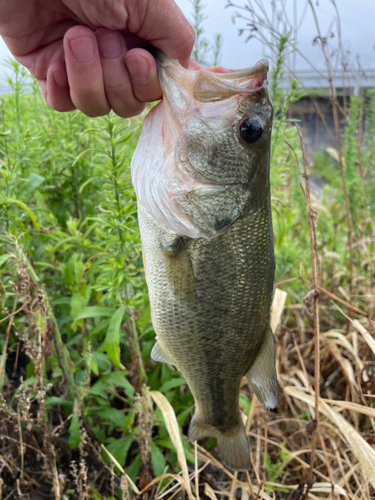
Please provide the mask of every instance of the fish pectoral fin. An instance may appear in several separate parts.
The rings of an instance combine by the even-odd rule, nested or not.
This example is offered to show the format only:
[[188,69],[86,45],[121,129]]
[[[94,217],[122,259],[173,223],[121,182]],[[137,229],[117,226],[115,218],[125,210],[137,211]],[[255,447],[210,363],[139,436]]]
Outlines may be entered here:
[[251,466],[249,444],[245,428],[241,420],[237,426],[224,432],[213,426],[206,425],[203,423],[199,422],[195,415],[194,415],[189,428],[188,437],[191,442],[206,437],[215,437],[217,440],[217,446],[218,452],[223,462],[229,467],[235,470],[249,470]]
[[158,341],[157,340],[153,347],[150,355],[153,360],[157,362],[161,362],[172,365],[176,365],[175,364],[171,358],[163,351]]
[[277,380],[275,364],[275,356],[274,337],[270,327],[269,327],[262,345],[255,360],[246,375],[247,380],[251,388],[263,406],[267,409],[274,409],[277,403]]
[[162,244],[162,249],[166,265],[169,281],[172,291],[182,299],[187,300],[192,300],[194,296],[194,277],[192,265],[186,249],[184,241],[181,237],[177,237],[172,243]]

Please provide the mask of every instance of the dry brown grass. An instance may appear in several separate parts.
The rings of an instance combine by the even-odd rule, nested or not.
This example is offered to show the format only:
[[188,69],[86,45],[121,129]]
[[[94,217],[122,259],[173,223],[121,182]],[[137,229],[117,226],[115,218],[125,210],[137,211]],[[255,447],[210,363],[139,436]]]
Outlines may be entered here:
[[[222,499],[312,499],[347,498],[355,500],[374,499],[375,473],[374,429],[375,345],[373,333],[374,322],[362,314],[349,313],[339,296],[321,293],[319,307],[321,318],[319,404],[320,420],[317,435],[312,480],[308,484],[312,446],[311,435],[316,427],[314,381],[314,336],[311,320],[302,318],[303,304],[285,307],[285,292],[277,287],[272,310],[272,322],[277,338],[277,368],[279,384],[279,400],[277,413],[266,412],[252,395],[244,378],[241,391],[252,402],[249,416],[241,412],[250,439],[253,471],[233,474],[220,463],[215,453],[209,453],[200,444],[196,448],[197,461],[193,469],[187,464],[173,410],[160,392],[143,395],[143,413],[149,412],[151,397],[163,413],[171,439],[177,451],[181,474],[166,473],[144,485],[135,485],[113,458],[113,468],[102,461],[99,448],[89,436],[85,436],[78,452],[72,452],[59,438],[68,427],[70,421],[46,422],[42,412],[45,388],[38,374],[34,383],[17,394],[12,411],[6,404],[1,407],[0,450],[0,469],[2,480],[11,486],[2,500],[27,496],[31,498],[94,498],[92,491],[117,492],[120,484],[130,487],[121,498],[181,498],[185,495],[191,500],[199,498]],[[39,313],[47,310],[42,295],[21,269],[15,289],[26,305],[22,310],[34,333],[34,339],[20,332],[20,349],[26,349],[36,366],[42,362],[42,352],[54,349],[39,322]],[[279,463],[278,481],[269,481],[270,461]],[[6,383],[3,390],[4,399],[9,401],[15,389]],[[143,436],[145,460],[150,444]],[[6,369],[17,371],[17,357],[11,366]],[[147,424],[144,430],[150,439],[152,428]],[[64,497],[63,492],[70,488],[76,492]],[[161,488],[161,481],[166,478],[169,482]],[[372,297],[368,298],[368,311],[372,305]],[[37,392],[36,399],[29,396],[33,390]],[[122,472],[115,474],[114,466]],[[350,305],[357,307],[354,299]],[[336,319],[338,311],[342,320]],[[37,410],[33,409],[37,400]]]

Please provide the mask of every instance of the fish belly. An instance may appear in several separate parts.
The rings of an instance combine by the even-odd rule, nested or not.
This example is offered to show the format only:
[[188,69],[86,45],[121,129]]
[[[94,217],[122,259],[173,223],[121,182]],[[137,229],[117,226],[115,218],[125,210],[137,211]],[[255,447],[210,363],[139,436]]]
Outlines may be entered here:
[[238,402],[240,381],[255,360],[269,327],[269,314],[274,275],[274,263],[271,220],[269,207],[265,206],[253,211],[230,226],[225,233],[211,240],[203,238],[193,239],[178,245],[174,256],[169,255],[169,250],[179,236],[156,222],[143,208],[139,206],[139,218],[151,307],[153,325],[161,348],[187,381],[196,402],[196,416],[204,425],[226,431],[239,425],[240,418]]

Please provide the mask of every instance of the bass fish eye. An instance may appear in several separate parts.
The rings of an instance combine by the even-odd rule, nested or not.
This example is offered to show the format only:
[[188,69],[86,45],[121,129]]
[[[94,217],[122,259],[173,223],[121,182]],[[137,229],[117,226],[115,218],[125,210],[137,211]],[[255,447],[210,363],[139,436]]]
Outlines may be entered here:
[[245,142],[250,143],[255,143],[261,137],[263,130],[262,124],[259,119],[255,118],[248,118],[242,122],[239,128],[240,135]]

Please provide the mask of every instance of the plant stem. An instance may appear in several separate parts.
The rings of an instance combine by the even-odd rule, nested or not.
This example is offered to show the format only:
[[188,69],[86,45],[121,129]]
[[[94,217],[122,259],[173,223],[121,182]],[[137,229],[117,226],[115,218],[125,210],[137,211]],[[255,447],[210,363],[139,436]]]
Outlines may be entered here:
[[[337,144],[341,177],[345,203],[346,214],[348,226],[349,263],[349,294],[351,297],[353,280],[353,265],[354,261],[353,252],[353,228],[352,221],[349,198],[347,190],[342,153],[341,139],[336,96],[332,73],[331,65],[321,33],[320,27],[312,0],[308,0],[313,14],[316,27],[321,44],[322,51],[324,56],[327,69],[331,95],[332,108],[335,128],[337,140]],[[331,0],[335,7],[335,1]]]
[[284,140],[295,156],[300,186],[305,198],[308,219],[310,243],[312,271],[312,281],[311,283],[314,300],[313,306],[314,316],[314,348],[315,352],[314,363],[314,381],[315,403],[315,417],[312,435],[310,465],[307,483],[307,489],[302,499],[307,500],[308,492],[312,485],[312,481],[315,458],[315,454],[319,425],[319,408],[320,386],[320,323],[318,303],[319,294],[318,289],[317,251],[315,227],[314,225],[316,213],[311,207],[311,199],[309,177],[307,167],[307,161],[305,148],[301,131],[297,123],[295,122],[300,141],[303,159],[303,176],[305,180],[305,187],[303,187],[298,158],[292,146],[285,139],[285,129],[284,132]]
[[[121,224],[122,203],[121,202],[119,192],[117,173],[117,161],[116,150],[115,139],[113,131],[113,124],[110,116],[107,116],[107,120],[111,155],[110,157],[111,161],[111,169],[113,173],[116,202],[118,213],[118,220]],[[117,224],[117,229],[120,242],[121,242],[121,247],[124,243],[124,240],[122,232],[119,224]]]
[[[51,306],[49,300],[37,275],[26,256],[22,252],[21,256],[31,278],[38,290],[42,290],[47,312],[47,329],[53,331],[56,348],[56,354],[61,363],[61,367],[65,374],[69,384],[69,389],[74,400],[77,394],[77,387],[74,380],[73,371],[73,365],[68,351],[63,342],[59,328]],[[20,248],[18,251],[21,252]]]
[[140,346],[136,324],[134,320],[133,313],[131,308],[127,308],[128,320],[129,328],[133,338],[134,348],[137,358],[138,363],[139,383],[139,387],[143,387],[143,382],[146,380],[146,376],[141,349]]

